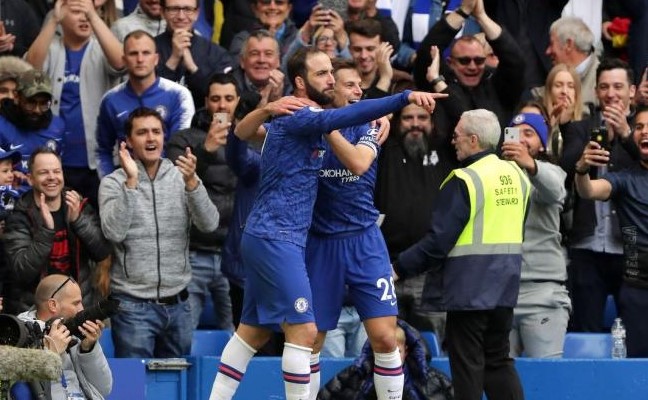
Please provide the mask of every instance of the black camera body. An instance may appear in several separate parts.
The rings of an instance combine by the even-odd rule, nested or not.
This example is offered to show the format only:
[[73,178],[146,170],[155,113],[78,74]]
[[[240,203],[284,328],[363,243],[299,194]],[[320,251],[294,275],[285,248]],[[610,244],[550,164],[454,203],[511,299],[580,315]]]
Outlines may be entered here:
[[[119,305],[119,301],[114,299],[104,299],[93,306],[85,309],[76,314],[74,317],[66,319],[62,319],[61,323],[69,330],[71,335],[81,339],[85,337],[78,328],[86,321],[104,320],[114,315],[118,311]],[[46,322],[46,327],[45,331],[48,332],[51,328],[52,323],[59,318],[52,318]]]

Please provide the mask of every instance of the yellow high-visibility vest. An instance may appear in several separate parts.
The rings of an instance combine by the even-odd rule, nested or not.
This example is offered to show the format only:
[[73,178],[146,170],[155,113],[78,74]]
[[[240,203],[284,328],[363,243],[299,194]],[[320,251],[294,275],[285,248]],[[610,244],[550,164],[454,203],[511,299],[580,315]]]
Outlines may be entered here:
[[451,258],[472,255],[520,254],[523,238],[524,220],[530,193],[530,183],[525,173],[513,162],[501,160],[496,155],[492,154],[480,159],[469,166],[464,168],[453,170],[442,184],[442,188],[449,179],[455,176],[465,182],[468,190],[470,202],[470,218],[458,239],[454,247],[448,255],[449,262]]

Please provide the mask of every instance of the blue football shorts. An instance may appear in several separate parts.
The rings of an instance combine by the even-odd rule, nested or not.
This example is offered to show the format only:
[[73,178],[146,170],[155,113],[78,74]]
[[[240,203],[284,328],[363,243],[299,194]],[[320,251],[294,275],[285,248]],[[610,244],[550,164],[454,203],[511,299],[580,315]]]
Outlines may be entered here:
[[309,235],[306,251],[306,263],[311,285],[317,326],[319,331],[328,331],[336,328],[346,291],[362,320],[373,318],[398,315],[398,308],[388,251],[382,234],[376,224],[359,233],[331,236]]
[[246,324],[254,326],[273,325],[272,329],[278,324],[285,322],[292,324],[314,322],[313,304],[310,285],[304,262],[304,248],[295,244],[284,241],[264,239],[243,232],[241,243],[241,254],[246,273],[243,306],[241,321]]

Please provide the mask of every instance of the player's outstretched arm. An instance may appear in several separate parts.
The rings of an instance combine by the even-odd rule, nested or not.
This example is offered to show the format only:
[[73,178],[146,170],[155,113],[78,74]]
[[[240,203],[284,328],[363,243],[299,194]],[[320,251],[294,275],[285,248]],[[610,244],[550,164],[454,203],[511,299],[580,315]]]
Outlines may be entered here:
[[425,109],[430,113],[434,111],[436,104],[436,99],[448,97],[448,94],[444,93],[433,93],[417,91],[413,91],[409,94],[408,99],[411,104],[415,104]]
[[292,96],[286,96],[276,101],[268,103],[264,106],[253,111],[243,118],[237,125],[234,132],[241,140],[248,140],[257,134],[257,132],[265,120],[271,116],[288,115],[292,115],[295,111],[312,104],[309,100],[299,98]]

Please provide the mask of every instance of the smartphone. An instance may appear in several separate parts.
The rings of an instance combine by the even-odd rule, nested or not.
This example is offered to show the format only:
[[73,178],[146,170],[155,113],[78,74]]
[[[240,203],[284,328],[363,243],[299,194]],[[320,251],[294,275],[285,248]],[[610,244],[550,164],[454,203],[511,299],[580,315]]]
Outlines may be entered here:
[[333,10],[337,12],[345,22],[347,20],[348,8],[348,0],[319,0],[318,2],[322,7],[322,9],[327,10]]
[[510,141],[519,142],[520,140],[520,128],[516,127],[506,127],[504,130],[504,142]]
[[214,120],[218,120],[221,123],[228,123],[229,121],[229,113],[219,112],[221,113],[214,113],[213,116]]
[[604,126],[601,127],[592,129],[591,134],[590,140],[595,142],[599,144],[603,149],[608,149],[609,147],[608,135],[607,128]]

